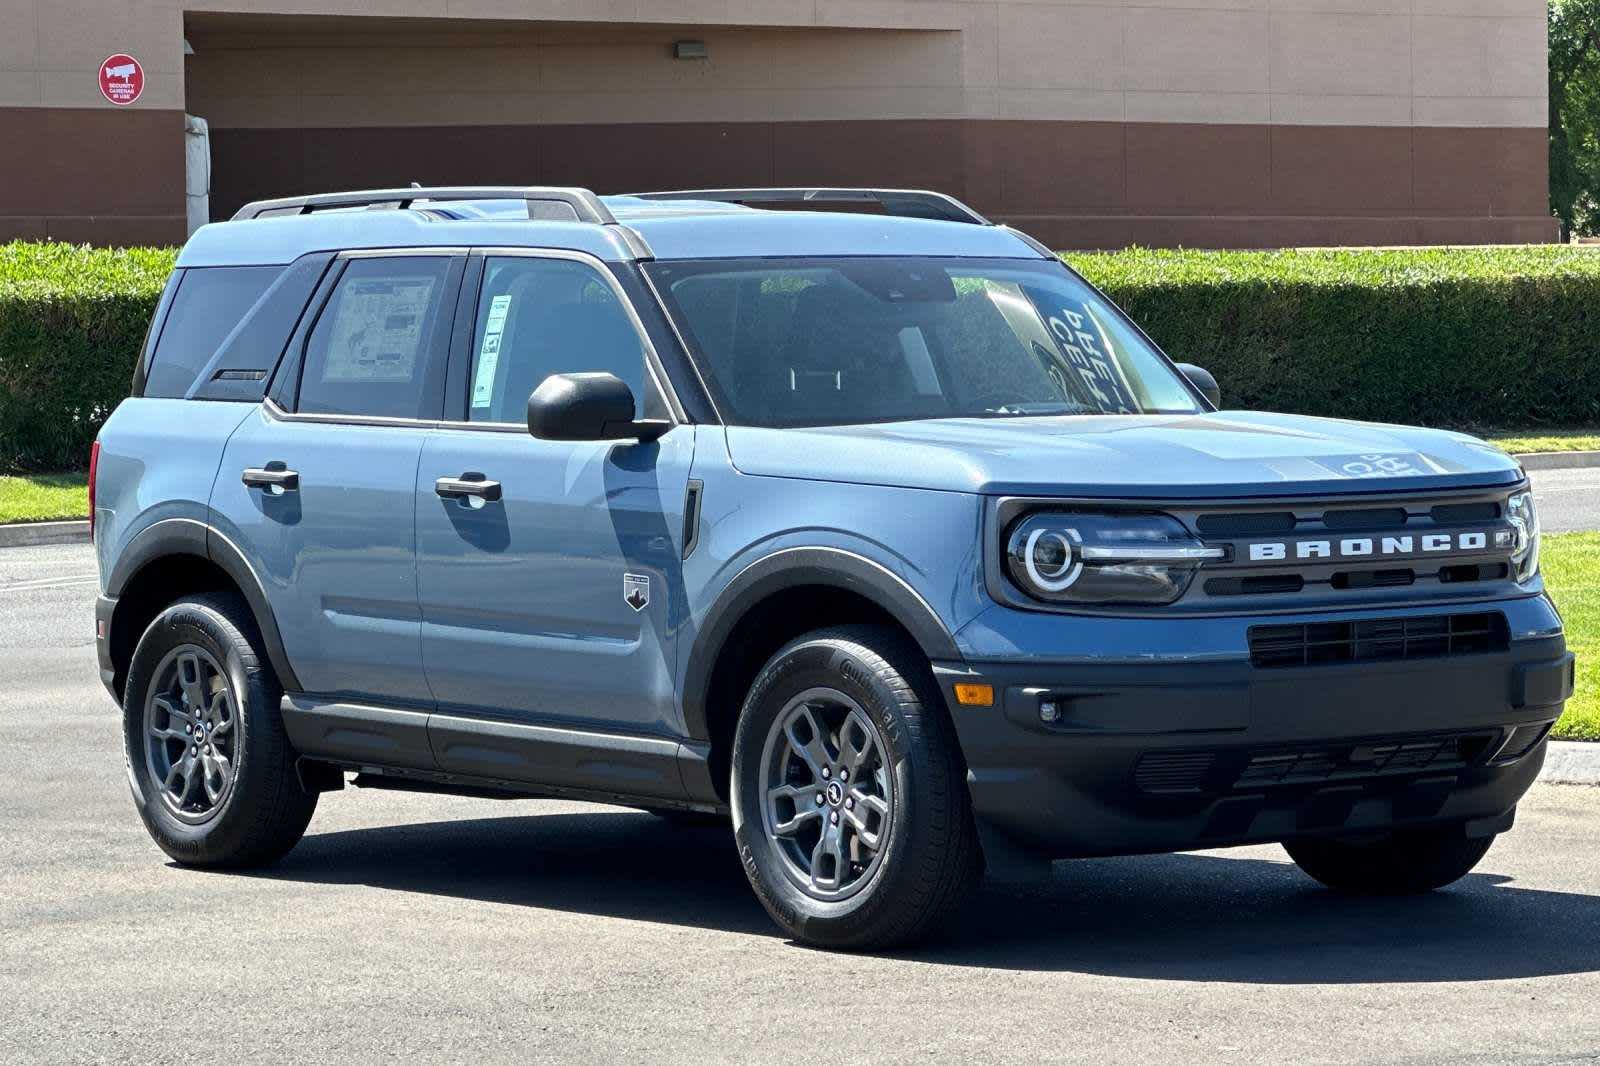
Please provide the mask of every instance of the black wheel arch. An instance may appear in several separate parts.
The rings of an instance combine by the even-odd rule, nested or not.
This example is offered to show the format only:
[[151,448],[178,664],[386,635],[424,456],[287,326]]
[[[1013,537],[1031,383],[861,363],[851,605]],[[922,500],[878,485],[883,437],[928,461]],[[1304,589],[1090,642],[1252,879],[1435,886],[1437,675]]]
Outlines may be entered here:
[[[244,599],[258,628],[267,658],[285,690],[298,691],[300,686],[287,655],[268,599],[257,575],[236,544],[207,523],[191,518],[168,518],[154,522],[135,536],[119,556],[106,581],[105,596],[116,601],[108,636],[116,669],[114,691],[120,696],[132,650],[150,620],[169,603],[194,592],[230,587]],[[171,580],[174,574],[183,574],[186,567],[194,572],[193,581]]]
[[[739,624],[771,599],[798,589],[838,590],[855,603],[865,602],[908,634],[930,661],[953,661],[962,657],[948,628],[934,609],[904,580],[884,566],[861,555],[840,548],[810,547],[781,550],[748,565],[722,590],[699,627],[686,669],[682,699],[687,733],[694,741],[717,742],[713,724],[714,708],[710,705],[714,675]],[[819,618],[819,625],[835,624],[839,619]]]

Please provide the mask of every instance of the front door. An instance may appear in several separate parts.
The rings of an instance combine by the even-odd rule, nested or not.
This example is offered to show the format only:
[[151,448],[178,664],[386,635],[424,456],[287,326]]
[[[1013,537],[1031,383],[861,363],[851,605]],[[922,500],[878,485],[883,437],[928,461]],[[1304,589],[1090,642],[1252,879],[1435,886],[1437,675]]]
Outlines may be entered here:
[[[417,473],[416,502],[424,665],[441,714],[573,726],[613,735],[665,735],[672,728],[676,634],[686,615],[680,573],[684,504],[694,440],[693,426],[678,426],[655,442],[556,442],[533,439],[526,430],[527,396],[550,373],[609,370],[630,384],[644,413],[655,418],[667,410],[647,361],[644,336],[621,290],[600,263],[568,255],[490,255],[485,259],[470,348],[455,353],[468,370],[460,379],[459,420],[426,439]],[[462,745],[459,761],[435,742],[441,767],[492,773],[481,746]]]
[[425,442],[441,415],[445,362],[464,256],[443,253],[349,257],[337,264],[328,300],[297,336],[280,373],[292,376],[272,390],[283,404],[269,400],[236,431],[227,445],[211,501],[225,534],[237,538],[264,585],[294,671],[306,692],[386,703],[427,704],[432,700],[421,665],[421,626],[415,555],[415,472]]

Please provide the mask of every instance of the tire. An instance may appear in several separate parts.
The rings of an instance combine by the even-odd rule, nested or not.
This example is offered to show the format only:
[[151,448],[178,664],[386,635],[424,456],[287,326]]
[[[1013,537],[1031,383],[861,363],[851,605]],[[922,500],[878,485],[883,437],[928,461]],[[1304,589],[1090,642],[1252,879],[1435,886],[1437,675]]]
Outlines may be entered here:
[[891,631],[868,625],[815,631],[782,647],[756,676],[741,712],[732,750],[731,802],[737,846],[750,883],[769,914],[795,940],[819,947],[846,950],[880,949],[912,943],[932,933],[958,910],[981,877],[982,861],[957,742],[919,650]]
[[1428,829],[1396,830],[1369,841],[1343,841],[1335,839],[1307,839],[1284,842],[1285,850],[1302,871],[1334,891],[1359,895],[1400,895],[1426,893],[1457,881],[1473,869],[1493,845],[1494,836],[1469,838],[1459,825]]
[[[245,868],[276,862],[299,841],[316,807],[317,795],[302,788],[280,714],[281,685],[259,650],[259,634],[245,603],[234,594],[213,593],[180,600],[163,610],[143,634],[132,657],[124,697],[125,755],[135,802],[149,834],[167,855],[186,866]],[[204,731],[205,744],[194,740],[196,728]]]

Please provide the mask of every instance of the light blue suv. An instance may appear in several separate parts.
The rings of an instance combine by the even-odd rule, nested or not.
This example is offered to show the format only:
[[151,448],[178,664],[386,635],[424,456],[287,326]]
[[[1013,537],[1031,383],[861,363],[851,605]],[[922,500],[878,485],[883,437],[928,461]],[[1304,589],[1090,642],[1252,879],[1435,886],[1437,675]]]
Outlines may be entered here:
[[1029,874],[1056,858],[1280,842],[1310,875],[1341,891],[1422,892],[1464,876],[1510,824],[1572,686],[1573,661],[1538,572],[1539,528],[1524,472],[1492,447],[1455,433],[1218,409],[1217,384],[1200,368],[1174,364],[1099,292],[1032,240],[938,194],[882,190],[724,190],[599,198],[584,189],[411,189],[257,202],[191,238],[156,310],[132,392],[100,433],[91,481],[101,588],[96,624],[102,678],[124,710],[127,762],[138,811],[160,847],[187,865],[242,867],[277,860],[302,836],[321,792],[356,785],[475,795],[572,797],[640,807],[676,820],[728,819],[750,882],[777,923],[798,940],[847,949],[906,943],[946,922],[982,873]]

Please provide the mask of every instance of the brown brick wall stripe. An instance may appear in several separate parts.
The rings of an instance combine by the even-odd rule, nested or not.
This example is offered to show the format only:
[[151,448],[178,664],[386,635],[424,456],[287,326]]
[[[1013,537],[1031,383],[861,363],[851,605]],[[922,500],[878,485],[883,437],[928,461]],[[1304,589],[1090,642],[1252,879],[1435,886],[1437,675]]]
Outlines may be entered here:
[[[1266,247],[1286,245],[1526,242],[1555,239],[1555,225],[1548,215],[1545,131],[1537,128],[1423,128],[970,120],[922,120],[213,130],[213,217],[226,217],[247,199],[335,189],[419,183],[572,183],[607,192],[666,187],[783,184],[909,186],[946,190],[1060,248],[1117,247],[1131,243],[1204,247]],[[50,236],[108,244],[182,240],[182,115],[176,111],[0,108],[0,238]]]
[[1320,244],[1486,243],[1552,240],[1557,232],[1548,214],[1545,132],[1535,128],[1412,128],[960,120],[560,125],[214,130],[214,215],[224,217],[248,199],[307,191],[409,183],[575,183],[603,191],[725,185],[877,185],[943,189],[1060,247],[1115,247],[1131,244],[1241,247]]
[[183,113],[172,110],[84,108],[0,108],[0,229],[0,240],[16,238],[86,241],[102,244],[161,244],[182,241],[184,234]]

